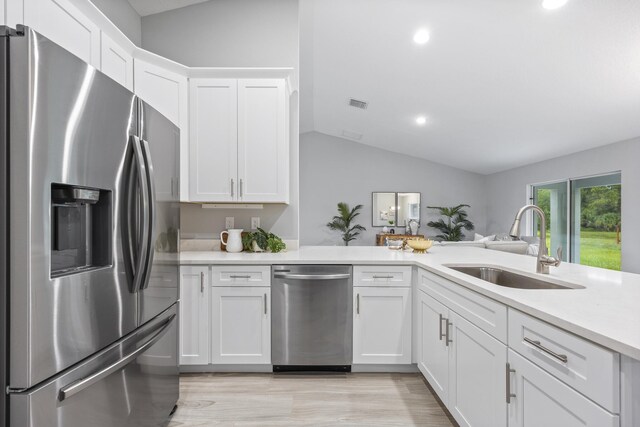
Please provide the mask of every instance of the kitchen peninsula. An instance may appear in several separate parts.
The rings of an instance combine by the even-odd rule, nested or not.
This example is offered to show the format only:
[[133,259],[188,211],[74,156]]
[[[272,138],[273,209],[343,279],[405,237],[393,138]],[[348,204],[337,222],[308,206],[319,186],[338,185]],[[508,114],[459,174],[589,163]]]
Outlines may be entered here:
[[[302,247],[298,250],[275,254],[267,253],[181,252],[184,312],[190,313],[188,289],[228,289],[257,286],[259,298],[265,295],[265,314],[272,265],[303,264],[352,264],[354,280],[354,370],[396,370],[416,365],[456,419],[486,416],[477,405],[499,403],[494,413],[499,421],[506,408],[515,405],[509,416],[517,418],[525,410],[546,410],[554,406],[530,407],[535,404],[507,398],[508,403],[505,407],[505,365],[517,370],[506,372],[508,394],[523,395],[527,384],[545,384],[546,397],[562,407],[561,411],[587,411],[592,420],[588,425],[625,425],[638,410],[640,375],[640,313],[635,307],[640,296],[640,275],[563,263],[546,275],[535,274],[535,258],[478,248],[434,246],[427,254],[415,254],[408,251],[392,251],[384,247]],[[389,336],[397,319],[391,308],[370,314],[365,306],[367,293],[358,291],[376,286],[379,291],[398,286],[411,286],[410,323],[411,344]],[[481,266],[495,267],[568,287],[564,289],[520,289],[501,286],[464,274],[446,266]],[[476,403],[464,402],[455,387],[472,387],[472,380],[464,378],[465,367],[477,370],[486,385],[486,397]],[[379,342],[366,343],[375,336],[378,341],[387,339],[392,347],[401,341],[404,348],[390,356]],[[371,310],[383,308],[382,300],[394,297],[380,292],[380,300],[370,305]],[[568,391],[567,385],[575,390],[575,402],[564,401]],[[246,360],[234,365],[233,370],[252,369]],[[375,332],[357,324],[368,320],[375,324]],[[270,361],[266,353],[260,362],[268,372]],[[211,360],[204,357],[195,369],[201,369]],[[211,342],[210,348],[214,353],[221,343]],[[209,369],[222,370],[223,366],[214,364]],[[225,329],[223,317],[218,326]],[[197,280],[189,280],[189,271]],[[199,269],[197,276],[189,269]],[[182,366],[187,371],[194,367]]]

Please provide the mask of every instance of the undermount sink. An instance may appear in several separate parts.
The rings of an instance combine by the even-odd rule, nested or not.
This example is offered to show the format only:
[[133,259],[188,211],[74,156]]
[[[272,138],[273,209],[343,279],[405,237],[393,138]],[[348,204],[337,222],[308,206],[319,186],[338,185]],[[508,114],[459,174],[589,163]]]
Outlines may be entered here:
[[495,267],[489,266],[467,266],[445,265],[447,267],[460,272],[491,283],[497,285],[505,287],[523,289],[584,289],[582,285],[568,284],[562,284],[532,277]]

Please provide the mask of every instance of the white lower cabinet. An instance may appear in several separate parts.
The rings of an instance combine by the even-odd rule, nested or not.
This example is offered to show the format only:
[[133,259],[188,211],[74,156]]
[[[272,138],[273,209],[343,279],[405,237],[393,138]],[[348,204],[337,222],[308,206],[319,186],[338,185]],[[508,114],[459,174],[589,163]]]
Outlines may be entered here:
[[513,351],[509,349],[508,360],[511,371],[508,380],[510,391],[512,395],[508,408],[509,427],[614,427],[619,426],[619,416],[610,413],[573,389]]
[[179,341],[180,365],[205,365],[209,363],[209,303],[210,281],[209,266],[181,266],[180,271],[180,315],[179,320],[180,336]]
[[270,287],[248,287],[244,286],[230,287],[211,287],[211,364],[271,364],[271,304]]
[[505,374],[507,354],[507,347],[451,310],[447,319],[449,323],[449,381],[448,404],[450,411],[460,426],[481,426],[502,427],[507,425],[507,417],[505,403]]
[[418,346],[418,367],[456,420],[462,426],[486,426],[497,427],[506,426],[507,418],[504,389],[505,385],[504,375],[506,363],[507,350],[505,345],[475,326],[423,291],[418,291]]
[[418,301],[417,308],[418,312],[417,321],[418,332],[416,336],[418,340],[418,345],[417,363],[420,370],[445,405],[448,401],[448,390],[449,352],[444,340],[446,336],[444,332],[444,320],[448,314],[448,308],[424,292],[417,291]]
[[353,349],[353,364],[411,364],[411,287],[354,287],[354,294]]

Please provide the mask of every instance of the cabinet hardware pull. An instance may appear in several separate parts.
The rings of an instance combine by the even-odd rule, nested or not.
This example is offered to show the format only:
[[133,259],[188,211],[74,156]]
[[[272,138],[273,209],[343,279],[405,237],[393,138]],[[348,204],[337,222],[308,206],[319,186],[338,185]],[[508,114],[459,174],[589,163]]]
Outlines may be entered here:
[[230,195],[232,199],[234,196],[234,179],[230,179]]
[[559,354],[543,346],[540,341],[531,339],[527,337],[524,337],[524,341],[541,351],[551,356],[564,363],[567,363],[568,359],[568,356],[564,354]]
[[445,342],[446,346],[450,346],[448,345],[454,341],[451,339],[450,338],[450,331],[449,327],[453,325],[447,318],[443,319],[446,321],[445,338]]
[[356,310],[357,314],[360,314],[360,296],[358,292],[356,299]]
[[509,404],[511,403],[511,398],[515,398],[516,394],[511,392],[511,373],[515,373],[516,371],[515,369],[511,369],[510,364],[506,362],[506,403]]
[[393,276],[383,276],[373,275],[373,279],[393,279]]
[[442,341],[442,340],[445,336],[445,334],[443,332],[442,323],[445,319],[442,314],[439,314],[439,340]]
[[230,278],[235,279],[249,279],[252,277],[249,275],[230,275]]
[[242,198],[243,196],[243,179],[240,179],[239,182],[239,197]]
[[267,295],[268,294],[264,293],[264,314],[267,315]]
[[201,293],[204,293],[204,272],[201,272],[200,275],[200,281]]

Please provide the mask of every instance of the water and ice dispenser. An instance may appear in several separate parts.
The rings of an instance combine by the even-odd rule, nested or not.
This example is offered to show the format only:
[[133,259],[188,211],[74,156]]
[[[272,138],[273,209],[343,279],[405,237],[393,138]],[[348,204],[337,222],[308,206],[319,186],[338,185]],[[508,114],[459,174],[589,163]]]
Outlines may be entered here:
[[112,196],[111,191],[101,189],[61,184],[52,184],[51,191],[51,277],[57,277],[112,265],[112,260],[111,236],[112,232]]

